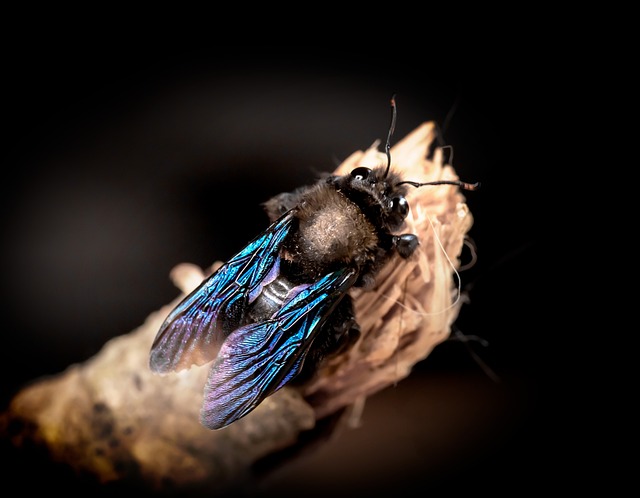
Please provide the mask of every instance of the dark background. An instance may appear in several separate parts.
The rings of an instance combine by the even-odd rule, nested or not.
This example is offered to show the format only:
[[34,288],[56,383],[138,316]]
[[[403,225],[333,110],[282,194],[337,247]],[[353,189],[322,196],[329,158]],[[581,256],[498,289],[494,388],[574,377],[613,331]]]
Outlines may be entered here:
[[[464,306],[456,326],[465,334],[484,338],[490,345],[451,341],[437,347],[408,379],[368,400],[360,428],[344,434],[277,477],[269,484],[274,491],[329,490],[348,487],[394,492],[416,484],[427,492],[468,489],[488,491],[542,489],[561,470],[564,443],[556,437],[564,421],[546,394],[546,382],[553,367],[554,332],[543,326],[547,291],[558,284],[546,271],[541,243],[547,230],[545,180],[550,173],[544,157],[546,138],[540,123],[553,118],[539,89],[548,84],[533,59],[487,56],[473,65],[403,57],[397,53],[290,51],[271,47],[229,55],[128,49],[77,53],[42,47],[36,52],[5,60],[4,122],[1,279],[3,302],[1,389],[3,407],[23,384],[93,356],[109,338],[129,332],[178,293],[167,277],[174,264],[187,261],[206,266],[230,256],[267,225],[260,204],[274,194],[314,181],[316,171],[329,171],[355,150],[364,149],[387,134],[390,95],[397,93],[398,115],[396,141],[427,120],[444,127],[443,140],[454,149],[453,164],[462,180],[482,183],[482,190],[465,194],[475,219],[470,235],[477,246],[478,264],[461,275],[471,303]],[[498,383],[474,357],[476,353],[499,379]]]

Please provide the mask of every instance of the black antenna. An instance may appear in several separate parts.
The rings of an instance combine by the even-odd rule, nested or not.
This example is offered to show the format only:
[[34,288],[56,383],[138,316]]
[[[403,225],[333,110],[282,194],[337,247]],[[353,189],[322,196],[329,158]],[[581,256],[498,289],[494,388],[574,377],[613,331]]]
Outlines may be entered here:
[[397,111],[396,106],[395,98],[397,94],[393,94],[391,98],[391,102],[392,114],[390,126],[388,132],[385,148],[387,159],[387,167],[385,173],[384,178],[386,178],[390,170],[391,162],[390,147],[390,143],[391,137],[395,129]]
[[421,183],[413,181],[402,181],[395,185],[409,184],[417,188],[418,187],[429,185],[455,185],[466,190],[474,191],[480,188],[480,181],[472,184],[466,182],[449,180],[439,180],[441,181],[436,181]]
[[[413,181],[402,181],[396,184],[396,186],[404,184],[408,184],[417,188],[418,187],[429,185],[454,185],[467,190],[473,191],[480,188],[480,181],[472,184],[466,182],[449,180],[439,180],[441,181],[436,181],[421,183]],[[384,177],[386,178],[390,170],[391,163],[390,146],[390,141],[395,128],[397,113],[396,102],[395,100],[396,94],[393,94],[391,98],[391,103],[392,115],[386,142],[385,149],[387,160],[387,166]]]

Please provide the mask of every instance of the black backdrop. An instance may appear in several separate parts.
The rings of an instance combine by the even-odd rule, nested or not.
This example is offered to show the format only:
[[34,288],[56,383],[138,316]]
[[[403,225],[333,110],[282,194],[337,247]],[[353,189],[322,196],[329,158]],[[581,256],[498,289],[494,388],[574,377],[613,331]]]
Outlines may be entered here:
[[[415,483],[427,491],[461,489],[487,490],[524,489],[542,485],[559,464],[551,435],[558,420],[544,396],[542,383],[553,341],[540,316],[546,305],[539,289],[555,285],[544,272],[540,245],[543,203],[545,132],[533,126],[544,113],[533,68],[502,57],[488,58],[460,72],[431,58],[421,61],[391,53],[307,51],[306,56],[269,48],[224,56],[139,50],[93,52],[91,56],[42,48],[36,53],[10,57],[4,94],[5,145],[1,227],[2,233],[3,351],[1,394],[4,406],[23,384],[93,356],[109,338],[133,330],[152,311],[172,300],[177,292],[167,277],[174,264],[188,260],[203,266],[228,257],[267,225],[259,203],[275,194],[313,180],[315,170],[328,171],[349,154],[387,136],[390,95],[397,93],[398,113],[396,140],[427,120],[446,126],[443,139],[454,148],[454,165],[462,180],[483,182],[481,191],[466,194],[475,222],[470,234],[479,249],[477,266],[461,274],[472,301],[464,307],[457,324],[463,333],[487,339],[489,347],[470,346],[503,381],[496,384],[460,342],[441,344],[410,378],[374,397],[364,410],[362,427],[333,442],[321,454],[301,462],[272,485],[275,490],[355,485],[359,489],[398,490]],[[434,427],[430,403],[440,403],[445,418]],[[451,445],[433,440],[438,431],[452,431]],[[535,456],[540,450],[547,454],[542,464]]]

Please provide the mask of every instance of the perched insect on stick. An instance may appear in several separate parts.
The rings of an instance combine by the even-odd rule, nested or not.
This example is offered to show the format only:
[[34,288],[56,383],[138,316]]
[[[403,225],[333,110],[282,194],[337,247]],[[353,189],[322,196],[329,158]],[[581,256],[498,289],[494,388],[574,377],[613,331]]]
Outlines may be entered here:
[[407,195],[410,188],[447,185],[473,191],[479,186],[451,179],[424,181],[406,179],[392,168],[390,146],[396,118],[396,104],[392,97],[392,118],[385,147],[386,165],[358,166],[346,174],[325,176],[312,185],[276,196],[264,204],[272,224],[190,293],[165,319],[151,347],[150,366],[154,372],[166,373],[212,362],[205,387],[200,421],[207,428],[220,429],[245,416],[269,396],[294,380],[309,379],[326,358],[348,350],[358,341],[361,331],[350,291],[359,289],[364,292],[374,290],[380,270],[395,256],[406,261],[414,255],[420,243],[415,233],[399,233],[410,211]]

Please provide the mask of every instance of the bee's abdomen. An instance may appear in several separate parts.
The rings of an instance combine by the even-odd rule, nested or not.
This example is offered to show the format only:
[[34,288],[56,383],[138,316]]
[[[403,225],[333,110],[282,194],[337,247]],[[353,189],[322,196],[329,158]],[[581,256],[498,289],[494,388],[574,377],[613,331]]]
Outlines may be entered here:
[[280,309],[287,299],[288,293],[296,286],[280,274],[274,281],[263,287],[262,291],[254,302],[248,315],[249,322],[263,321],[271,317],[276,311]]

